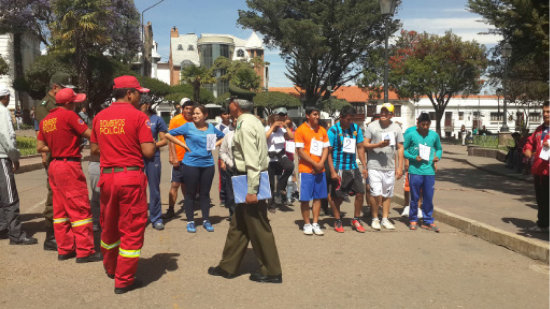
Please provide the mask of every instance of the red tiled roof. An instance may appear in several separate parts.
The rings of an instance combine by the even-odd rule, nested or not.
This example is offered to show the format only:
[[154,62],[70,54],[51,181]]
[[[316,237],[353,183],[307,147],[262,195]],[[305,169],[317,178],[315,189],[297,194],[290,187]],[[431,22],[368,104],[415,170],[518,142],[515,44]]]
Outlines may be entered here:
[[[383,92],[380,93],[380,98],[377,97],[377,93],[369,91],[363,88],[359,88],[358,86],[342,86],[332,93],[332,97],[333,96],[339,99],[343,99],[349,102],[366,102],[370,99],[376,100],[377,99],[383,99]],[[281,92],[294,95],[299,97],[300,94],[296,88],[292,87],[270,87],[268,91]],[[389,90],[389,100],[399,100],[399,98],[395,92]],[[373,97],[369,99],[369,95]]]

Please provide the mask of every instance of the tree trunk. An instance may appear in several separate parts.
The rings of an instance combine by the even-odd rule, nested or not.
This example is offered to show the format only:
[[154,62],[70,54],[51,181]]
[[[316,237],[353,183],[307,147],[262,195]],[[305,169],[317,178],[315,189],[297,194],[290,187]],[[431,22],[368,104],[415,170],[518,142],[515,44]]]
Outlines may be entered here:
[[436,133],[441,137],[442,137],[441,132],[441,120],[443,116],[444,112],[444,111],[438,109],[437,108],[435,112],[436,114]]
[[200,82],[195,81],[194,83],[193,81],[193,100],[198,103],[200,98]]

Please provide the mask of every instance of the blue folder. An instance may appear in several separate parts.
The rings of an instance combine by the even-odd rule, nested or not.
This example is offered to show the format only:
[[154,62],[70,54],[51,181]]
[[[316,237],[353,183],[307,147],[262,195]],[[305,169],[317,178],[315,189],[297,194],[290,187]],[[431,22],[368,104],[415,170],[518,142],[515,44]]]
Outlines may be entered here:
[[[245,203],[246,196],[248,192],[247,175],[241,175],[239,176],[233,176],[231,177],[233,188],[234,195],[234,199],[236,204]],[[266,171],[260,173],[260,182],[257,197],[258,200],[265,200],[271,198],[271,192],[269,179],[268,172]]]

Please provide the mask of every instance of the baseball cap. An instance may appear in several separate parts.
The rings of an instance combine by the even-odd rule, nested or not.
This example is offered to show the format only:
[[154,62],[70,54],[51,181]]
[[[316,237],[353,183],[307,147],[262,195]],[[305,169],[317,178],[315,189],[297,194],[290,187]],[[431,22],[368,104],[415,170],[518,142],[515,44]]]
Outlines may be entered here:
[[75,93],[73,89],[71,88],[65,88],[58,91],[55,97],[57,105],[58,104],[66,104],[74,102],[82,102],[87,99],[86,98],[86,94],[82,93]]
[[385,108],[388,112],[393,113],[394,111],[394,106],[390,103],[384,103],[383,105],[382,103],[381,110]]
[[288,114],[288,112],[286,108],[284,107],[278,107],[280,108],[276,108],[273,112],[273,114],[284,114],[284,115]]
[[180,106],[183,106],[186,102],[191,101],[189,98],[185,97],[181,99],[180,102]]
[[55,72],[50,79],[50,83],[51,85],[56,84],[65,88],[69,88],[73,89],[77,87],[71,84],[71,77],[69,74],[62,72]]
[[5,88],[0,88],[0,97],[9,96],[10,94],[10,93],[9,89]]
[[150,91],[150,89],[141,87],[141,86],[139,82],[136,77],[128,75],[123,75],[125,76],[121,76],[114,79],[114,84],[113,89],[133,88],[137,90],[142,93],[146,93]]

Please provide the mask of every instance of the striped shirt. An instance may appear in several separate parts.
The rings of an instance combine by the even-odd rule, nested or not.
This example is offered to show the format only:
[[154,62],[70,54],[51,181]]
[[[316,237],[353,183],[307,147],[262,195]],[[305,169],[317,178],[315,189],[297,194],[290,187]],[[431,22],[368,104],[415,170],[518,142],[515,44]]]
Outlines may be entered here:
[[364,141],[362,130],[353,122],[348,129],[344,130],[340,127],[340,122],[338,122],[328,130],[328,134],[330,145],[332,149],[332,157],[334,166],[336,170],[352,170],[358,168],[356,161],[356,153],[347,153],[343,151],[344,138],[352,138],[356,140],[356,146]]

